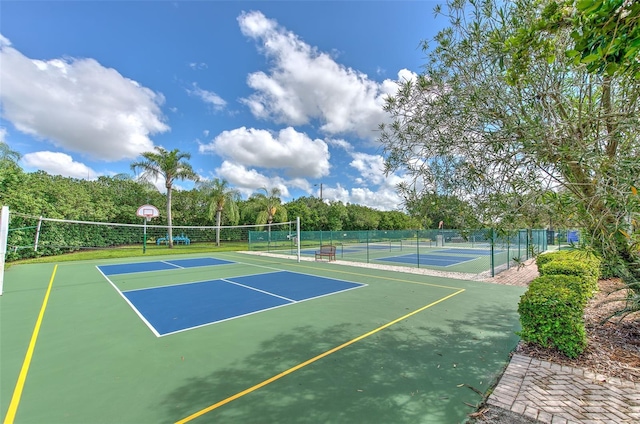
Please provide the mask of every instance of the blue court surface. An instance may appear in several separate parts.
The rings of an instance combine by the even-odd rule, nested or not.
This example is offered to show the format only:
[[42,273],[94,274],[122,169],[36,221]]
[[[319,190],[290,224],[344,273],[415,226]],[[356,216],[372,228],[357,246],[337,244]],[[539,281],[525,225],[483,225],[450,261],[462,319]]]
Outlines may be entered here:
[[389,262],[415,264],[418,263],[424,265],[445,267],[476,259],[468,256],[449,256],[429,254],[422,254],[418,255],[414,253],[405,255],[382,258],[376,260]]
[[[474,249],[454,248],[449,249],[437,250],[437,253],[445,253],[458,254],[469,255],[484,256],[491,255],[491,249]],[[494,250],[494,254],[502,253],[502,250],[498,250]]]
[[143,320],[158,337],[271,309],[366,286],[363,284],[285,271],[269,273],[151,288],[121,292]]
[[98,266],[98,269],[105,275],[111,275],[132,273],[178,269],[190,268],[208,266],[227,264],[232,264],[234,262],[212,258],[196,258],[192,259],[173,259],[169,261],[158,261],[120,264]]

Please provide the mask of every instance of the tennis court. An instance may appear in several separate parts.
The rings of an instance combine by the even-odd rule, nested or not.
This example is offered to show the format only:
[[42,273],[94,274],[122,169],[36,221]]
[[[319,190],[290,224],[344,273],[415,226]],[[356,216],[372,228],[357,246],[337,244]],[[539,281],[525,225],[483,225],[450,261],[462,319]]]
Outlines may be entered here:
[[[519,252],[510,251],[506,249],[494,248],[492,253],[491,247],[476,243],[474,247],[466,247],[462,246],[450,247],[436,246],[432,243],[387,242],[381,243],[336,244],[336,258],[344,261],[355,262],[374,263],[432,269],[438,271],[448,271],[479,275],[483,273],[489,273],[492,268],[498,265],[505,267],[511,257],[520,256]],[[300,251],[302,256],[313,257],[318,248],[305,248]],[[290,249],[272,252],[290,255],[296,253]]]
[[11,266],[5,273],[5,293],[0,298],[1,331],[0,336],[0,411],[5,422],[28,423],[236,423],[240,422],[335,423],[442,423],[463,422],[504,368],[518,339],[514,332],[519,329],[517,303],[524,288],[341,265],[232,253],[219,253],[203,256],[169,256],[133,261],[111,260]]

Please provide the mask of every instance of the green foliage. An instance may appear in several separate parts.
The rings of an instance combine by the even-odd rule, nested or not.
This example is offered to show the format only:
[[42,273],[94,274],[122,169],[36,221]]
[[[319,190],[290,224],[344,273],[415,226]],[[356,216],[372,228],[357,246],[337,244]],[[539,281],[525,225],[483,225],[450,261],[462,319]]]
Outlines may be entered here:
[[[528,23],[522,26],[512,35],[505,40],[505,47],[515,52],[507,71],[509,83],[518,84],[521,80],[521,75],[528,74],[537,61],[545,61],[549,64],[566,62],[577,68],[582,68],[591,73],[609,76],[628,75],[640,81],[640,41],[640,2],[629,0],[547,0],[535,2],[541,7],[533,12]],[[563,50],[557,49],[557,40],[564,38],[570,40]]]
[[523,340],[548,348],[555,348],[570,358],[575,358],[583,352],[587,344],[586,333],[583,317],[585,301],[578,291],[568,285],[575,284],[565,276],[549,276],[538,282],[532,282],[527,291],[521,298],[518,307],[522,329],[518,334]]
[[[449,0],[441,12],[451,23],[424,47],[426,56],[423,74],[404,82],[395,95],[387,99],[385,110],[391,115],[392,123],[380,125],[380,141],[385,151],[387,171],[404,170],[408,182],[401,186],[403,194],[424,197],[434,193],[466,199],[477,210],[483,221],[512,227],[510,215],[521,215],[521,220],[559,217],[560,222],[572,222],[583,230],[584,241],[604,262],[603,268],[612,275],[619,276],[632,288],[640,288],[640,263],[638,227],[640,208],[637,192],[640,171],[638,117],[640,113],[640,80],[633,77],[638,72],[638,18],[640,2],[612,0],[553,1],[549,0],[479,1]],[[571,50],[578,51],[577,57],[564,54]],[[558,196],[549,195],[549,191],[558,191]]]
[[599,269],[596,263],[590,263],[579,260],[553,260],[540,267],[540,275],[570,275],[578,277],[585,281],[585,286],[589,291],[590,295],[596,292],[598,288],[597,281],[598,283]]
[[589,299],[593,298],[594,293],[592,285],[588,278],[581,276],[562,274],[545,274],[538,277],[533,281],[531,282],[529,287],[539,285],[547,285],[559,287],[566,287],[578,294],[583,308],[585,307]]
[[421,195],[415,193],[405,194],[405,202],[409,215],[420,222],[422,228],[437,228],[442,220],[444,228],[472,229],[481,228],[481,224],[478,220],[476,212],[470,203],[460,199],[456,196],[441,195],[430,193],[425,193]]
[[599,266],[600,268],[601,263],[600,259],[593,254],[587,251],[577,250],[558,250],[560,251],[547,252],[540,255],[536,259],[536,263],[539,271],[542,266],[552,261],[581,261],[587,263],[590,269],[590,273],[594,273],[598,278],[600,274]]
[[141,161],[133,162],[130,166],[133,171],[141,171],[141,179],[151,182],[159,178],[164,179],[165,187],[167,191],[166,206],[166,215],[169,237],[168,247],[173,249],[172,230],[172,191],[174,180],[189,180],[198,182],[199,178],[188,161],[191,155],[178,149],[168,151],[162,147],[156,146],[154,152],[145,152],[141,154],[143,159]]
[[[168,197],[147,182],[124,174],[111,177],[101,176],[93,181],[50,175],[43,171],[25,173],[8,152],[0,167],[0,204],[9,206],[10,216],[7,261],[63,254],[89,248],[102,249],[141,244],[140,228],[119,227],[117,232],[109,226],[78,226],[44,221],[39,236],[38,251],[33,251],[39,217],[59,219],[122,224],[142,224],[143,220],[134,214],[140,205],[150,204],[160,208],[160,216],[151,222],[156,225],[168,226],[168,215],[160,207],[168,203]],[[288,215],[293,221],[297,215],[301,217],[302,230],[325,230],[342,231],[368,229],[394,230],[419,227],[419,223],[403,212],[395,211],[380,211],[364,206],[323,201],[315,197],[303,197],[285,204],[278,198],[273,200],[277,211],[273,221],[285,221]],[[212,212],[217,215],[217,202],[212,202],[213,194],[207,184],[198,184],[195,189],[174,191],[172,197],[172,221],[175,225],[194,226],[212,226]],[[266,209],[255,196],[247,200],[234,198],[241,220],[238,224],[255,224],[258,214]],[[221,225],[234,225],[235,216],[226,198],[221,216]],[[222,227],[219,237],[221,241],[237,240],[239,236]],[[209,233],[200,231],[201,240],[212,240],[217,232],[212,229]],[[233,195],[234,190],[225,185],[224,189]],[[164,245],[157,247],[166,249]]]
[[380,216],[378,212],[368,207],[359,205],[350,205],[347,209],[347,228],[354,230],[373,230],[378,228],[380,221]]
[[254,193],[251,197],[252,202],[248,204],[250,208],[254,209],[257,213],[254,224],[270,224],[274,222],[285,222],[287,219],[287,209],[281,205],[281,190],[276,187],[270,189],[264,188],[259,189],[265,193],[260,192]]

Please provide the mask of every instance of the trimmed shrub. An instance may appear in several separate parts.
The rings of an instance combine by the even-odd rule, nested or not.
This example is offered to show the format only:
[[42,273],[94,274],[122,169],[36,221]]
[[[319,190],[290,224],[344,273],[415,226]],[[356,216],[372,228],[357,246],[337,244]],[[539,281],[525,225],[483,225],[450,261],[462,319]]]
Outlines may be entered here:
[[592,263],[587,262],[576,259],[574,260],[553,260],[541,266],[539,270],[541,276],[552,275],[576,276],[584,280],[584,288],[579,291],[586,291],[588,298],[591,298],[598,288],[599,267],[594,267]]
[[576,252],[572,250],[573,251],[559,251],[549,252],[541,254],[536,257],[536,264],[539,271],[542,266],[551,261],[556,260],[561,260],[572,259],[576,256]]
[[552,347],[557,349],[570,358],[575,358],[583,352],[587,344],[586,333],[583,316],[584,308],[584,301],[576,289],[561,285],[564,283],[554,284],[552,279],[558,277],[552,277],[537,283],[532,282],[526,293],[521,297],[518,308],[522,330],[517,333],[523,340],[548,348]]
[[591,270],[592,274],[599,278],[601,274],[600,270],[601,264],[601,260],[591,253],[578,250],[568,250],[566,251],[560,251],[548,252],[537,256],[536,263],[539,271],[546,264],[552,261],[580,261],[586,263]]
[[535,279],[530,283],[529,288],[539,286],[563,287],[568,288],[578,294],[581,301],[581,307],[584,308],[593,294],[591,284],[588,280],[578,276],[570,275],[564,275],[560,274],[556,275],[550,274],[552,275],[543,275]]

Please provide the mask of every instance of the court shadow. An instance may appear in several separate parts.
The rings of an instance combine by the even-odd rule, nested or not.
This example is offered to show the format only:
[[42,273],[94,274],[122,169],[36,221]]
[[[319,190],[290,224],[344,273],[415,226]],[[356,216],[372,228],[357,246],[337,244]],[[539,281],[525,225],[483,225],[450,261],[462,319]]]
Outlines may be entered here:
[[[424,317],[420,320],[409,319],[376,333],[194,419],[195,423],[453,423],[464,422],[484,399],[483,395],[491,388],[506,366],[511,352],[517,343],[518,317],[515,310],[494,305],[488,310],[485,305],[459,312],[457,319],[442,320],[432,323]],[[350,323],[321,330],[302,326],[289,333],[283,333],[262,344],[259,352],[239,360],[232,367],[190,380],[175,390],[157,406],[165,411],[166,422],[174,422],[266,380],[297,364],[291,361],[291,357],[312,357],[352,339],[355,327]]]

